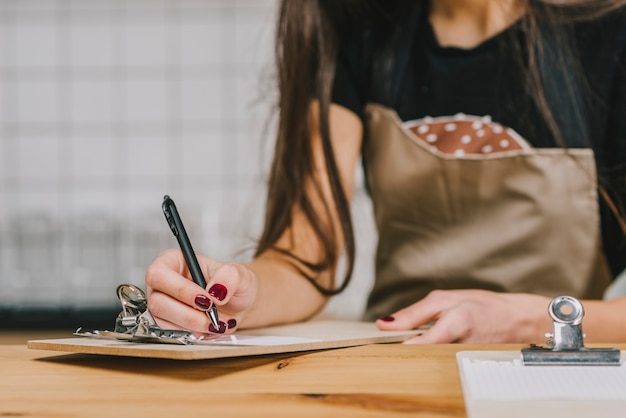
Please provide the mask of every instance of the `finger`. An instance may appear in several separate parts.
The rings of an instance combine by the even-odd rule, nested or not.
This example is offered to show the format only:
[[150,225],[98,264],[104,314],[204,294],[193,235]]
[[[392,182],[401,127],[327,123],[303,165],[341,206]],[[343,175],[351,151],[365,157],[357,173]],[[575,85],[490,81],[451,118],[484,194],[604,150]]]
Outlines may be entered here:
[[194,332],[186,328],[184,328],[176,324],[165,319],[159,317],[153,314],[153,317],[160,328],[166,330],[183,330],[192,332],[196,338],[205,337],[210,334],[198,332]]
[[219,322],[219,327],[215,328],[212,323],[209,323],[208,330],[210,335],[215,336],[212,334],[217,334],[221,335],[228,334],[235,332],[237,326],[237,322],[235,318],[228,319],[224,316],[221,316]]
[[[157,317],[153,315],[154,318],[160,328],[167,330],[175,330],[182,328],[173,323],[162,318]],[[191,331],[194,336],[198,339],[207,340],[207,339],[216,338],[222,335],[220,334],[213,334],[197,332],[194,332],[190,330],[184,329],[186,331]]]
[[194,331],[176,324],[160,317],[153,315],[154,318],[160,328],[165,329],[180,329],[192,332],[196,338],[214,338],[222,335],[234,333],[236,329],[237,323],[236,319],[231,319],[226,322],[225,321],[221,321],[218,329],[214,328],[212,324],[209,324],[209,332],[202,332]]
[[376,323],[379,329],[384,330],[391,330],[414,329],[422,326],[438,319],[444,311],[448,309],[456,303],[456,296],[450,291],[435,290],[431,292],[423,299],[389,316],[378,319]]
[[151,264],[163,265],[173,270],[178,272],[182,275],[188,276],[188,269],[181,251],[178,249],[171,248],[161,252],[157,257]]
[[206,313],[185,304],[172,297],[167,294],[156,291],[152,291],[148,299],[148,307],[151,314],[156,318],[167,321],[170,324],[174,324],[177,329],[183,329],[190,330],[194,332],[207,333],[212,325]]
[[220,268],[224,263],[208,257],[199,255],[197,259],[203,273],[205,280],[208,282],[218,268]]
[[461,315],[451,313],[442,316],[435,324],[418,336],[412,338],[404,342],[406,344],[431,344],[450,343],[461,342],[467,337],[469,329],[466,322]]
[[182,271],[184,270],[180,263],[177,263],[177,259],[182,257],[178,251],[179,256],[174,252],[170,252],[156,260],[147,268],[145,280],[148,287],[149,297],[152,290],[166,294],[181,302],[205,311],[211,307],[212,301],[207,291],[196,284],[187,276],[183,275]]

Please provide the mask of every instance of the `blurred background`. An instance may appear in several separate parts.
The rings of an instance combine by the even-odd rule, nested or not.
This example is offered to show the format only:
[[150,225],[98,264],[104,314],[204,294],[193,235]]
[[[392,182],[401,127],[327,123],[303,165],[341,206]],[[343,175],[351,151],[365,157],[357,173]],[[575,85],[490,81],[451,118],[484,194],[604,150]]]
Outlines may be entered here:
[[[274,131],[273,37],[277,0],[0,0],[0,328],[101,326],[111,328],[120,309],[114,290],[119,283],[133,283],[144,287],[144,270],[161,250],[178,245],[161,213],[162,196],[168,194],[175,200],[197,253],[207,254],[219,259],[249,261],[263,220],[266,174],[271,156]],[[359,183],[354,206],[358,251],[355,275],[348,291],[333,300],[323,314],[354,319],[360,316],[371,284],[375,235],[370,205]]]
[[[56,327],[74,330],[81,325],[111,328],[120,309],[114,290],[119,283],[134,283],[143,287],[145,269],[161,250],[178,246],[161,213],[162,196],[168,194],[176,201],[196,251],[223,260],[249,261],[264,218],[265,181],[274,139],[273,37],[277,0],[0,0],[0,328]],[[359,170],[353,210],[357,247],[357,258],[353,280],[347,291],[332,300],[322,315],[351,319],[359,318],[372,282],[375,233],[370,202],[362,188],[362,174]],[[606,293],[609,298],[626,293],[626,274],[623,281]]]

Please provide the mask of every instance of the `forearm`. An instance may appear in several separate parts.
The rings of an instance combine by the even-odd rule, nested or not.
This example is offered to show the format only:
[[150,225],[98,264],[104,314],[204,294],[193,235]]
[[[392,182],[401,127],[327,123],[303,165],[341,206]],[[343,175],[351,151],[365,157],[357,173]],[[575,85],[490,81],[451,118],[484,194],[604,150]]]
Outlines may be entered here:
[[323,308],[328,298],[320,293],[304,276],[281,255],[266,253],[246,265],[251,270],[255,273],[258,279],[258,296],[253,306],[247,311],[240,324],[240,328],[253,328],[278,324],[302,321],[312,316]]

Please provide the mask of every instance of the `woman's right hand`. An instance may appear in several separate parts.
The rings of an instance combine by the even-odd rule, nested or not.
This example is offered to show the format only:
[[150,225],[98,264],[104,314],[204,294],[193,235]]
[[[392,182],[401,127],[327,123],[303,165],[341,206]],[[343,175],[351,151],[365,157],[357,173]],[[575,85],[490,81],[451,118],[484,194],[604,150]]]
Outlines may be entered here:
[[[145,279],[147,287],[148,303],[149,310],[159,326],[166,329],[186,329],[198,334],[216,335],[233,332],[256,300],[258,293],[258,280],[256,274],[242,264],[232,263],[224,263],[198,255],[198,262],[207,282],[207,289],[202,289],[193,282],[181,251],[177,249],[169,249],[160,254],[147,269]],[[218,307],[220,328],[215,329],[206,313],[213,302]]]

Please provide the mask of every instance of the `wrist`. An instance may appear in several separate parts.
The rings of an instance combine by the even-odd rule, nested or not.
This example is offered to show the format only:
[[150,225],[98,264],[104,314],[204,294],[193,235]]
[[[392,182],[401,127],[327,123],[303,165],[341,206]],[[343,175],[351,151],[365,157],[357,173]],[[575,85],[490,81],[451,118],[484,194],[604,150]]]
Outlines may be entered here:
[[548,307],[552,298],[539,295],[529,294],[514,294],[510,296],[518,298],[520,303],[511,304],[517,307],[519,315],[516,322],[516,328],[513,340],[517,342],[541,345],[545,345],[546,341],[545,333],[551,332],[552,326],[552,321],[548,313]]

